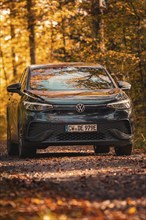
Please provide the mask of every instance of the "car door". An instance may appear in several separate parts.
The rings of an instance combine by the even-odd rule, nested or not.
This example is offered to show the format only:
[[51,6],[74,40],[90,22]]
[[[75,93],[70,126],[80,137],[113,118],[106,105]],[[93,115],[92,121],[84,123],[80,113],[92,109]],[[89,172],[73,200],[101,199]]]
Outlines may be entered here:
[[[10,109],[9,114],[9,118],[11,133],[11,139],[13,142],[17,142],[18,138],[18,107],[22,96],[20,94],[16,93],[10,93],[9,102],[10,103],[9,108],[10,106],[9,111]],[[27,75],[28,71],[28,68],[26,68],[23,73],[21,77],[19,82],[21,85],[21,90],[23,91],[26,84]]]

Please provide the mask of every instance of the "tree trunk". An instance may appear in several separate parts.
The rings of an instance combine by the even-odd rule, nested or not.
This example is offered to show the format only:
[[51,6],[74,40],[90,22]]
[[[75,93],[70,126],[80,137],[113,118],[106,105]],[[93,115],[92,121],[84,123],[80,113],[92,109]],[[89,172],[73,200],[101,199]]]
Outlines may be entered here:
[[127,0],[127,4],[129,4],[129,5],[132,9],[134,13],[137,20],[137,26],[136,24],[137,34],[136,42],[137,44],[137,53],[139,60],[139,71],[141,80],[142,90],[145,88],[145,76],[144,78],[145,71],[143,67],[145,65],[143,64],[144,62],[142,59],[142,52],[144,51],[142,47],[141,38],[142,35],[141,22],[143,19],[138,13],[135,6],[132,1],[129,1]]
[[104,18],[104,9],[102,4],[102,0],[99,0],[99,3],[100,15],[99,30],[100,34],[99,32],[100,38],[100,44],[99,42],[100,48],[100,50],[103,54],[105,51],[105,32],[104,34],[105,30],[104,32],[105,27]]
[[13,75],[15,78],[17,74],[16,63],[16,58],[15,47],[13,45],[13,41],[15,38],[14,26],[11,21],[10,19],[10,26],[11,40],[11,49],[12,63],[13,71]]
[[144,87],[144,80],[145,82],[144,77],[143,62],[141,56],[142,58],[141,53],[142,53],[141,38],[141,27],[140,29],[141,25],[141,21],[139,17],[138,21],[137,34],[137,52],[139,59],[139,70],[141,78],[141,81]]
[[2,62],[2,68],[4,75],[5,83],[7,87],[7,74],[5,68],[4,57],[3,52],[0,44],[0,55]]
[[127,45],[126,34],[126,28],[124,23],[123,25],[123,29],[122,27],[123,33],[123,43],[126,49]]
[[32,10],[33,5],[32,1],[34,0],[26,0],[27,2],[26,1],[27,5],[27,20],[28,24],[29,38],[29,44],[30,58],[31,64],[35,64],[36,63],[35,48],[36,50],[35,43],[35,17],[33,9]]
[[[139,59],[139,64],[138,62],[139,67],[140,81],[141,91],[141,95],[140,97],[142,105],[142,108],[138,107],[142,110],[140,111],[144,111],[144,116],[146,116],[145,100],[146,100],[146,92],[145,86],[146,82],[145,71],[145,59],[142,58],[142,54],[145,48],[143,48],[145,44],[144,43],[142,47],[142,41],[141,36],[143,35],[144,37],[144,30],[142,30],[141,22],[145,20],[144,19],[138,12],[135,6],[131,0],[130,2],[127,0],[127,2],[131,7],[132,8],[134,13],[137,20],[136,29],[137,33],[136,41],[137,45],[137,55]],[[144,131],[145,133],[145,130]]]
[[61,13],[62,22],[61,20],[61,23],[62,35],[63,49],[64,56],[64,60],[66,60],[66,45],[65,32],[65,20],[62,15]]
[[16,13],[15,4],[12,0],[12,2],[9,0],[8,4],[9,2],[10,16],[10,27],[11,43],[11,53],[12,61],[13,73],[13,77],[16,77],[17,73],[16,63],[16,59],[15,46],[14,47],[15,43],[14,41],[15,39],[15,30],[14,26],[13,22],[14,24],[14,19],[16,19]]
[[53,59],[53,46],[54,42],[53,37],[54,33],[53,28],[53,24],[51,20],[51,24],[50,37],[50,60],[52,63]]
[[97,50],[97,47],[99,43],[99,39],[100,27],[100,12],[99,7],[98,0],[92,0],[91,5],[91,11],[92,21],[92,25],[91,29],[92,27],[91,31],[92,29],[91,35],[92,33],[92,50]]
[[105,36],[104,32],[105,24],[104,23],[103,12],[101,12],[100,26],[100,50],[103,54],[105,51],[105,37],[104,34]]

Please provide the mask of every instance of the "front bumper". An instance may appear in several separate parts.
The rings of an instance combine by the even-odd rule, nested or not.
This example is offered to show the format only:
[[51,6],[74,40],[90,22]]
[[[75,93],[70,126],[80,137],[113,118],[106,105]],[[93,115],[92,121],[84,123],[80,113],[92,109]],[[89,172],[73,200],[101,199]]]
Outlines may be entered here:
[[[133,131],[132,121],[131,114],[131,109],[122,110],[118,110],[110,108],[91,105],[93,103],[89,103],[90,105],[86,106],[86,111],[82,113],[77,113],[72,105],[60,105],[54,106],[54,110],[47,112],[33,112],[24,110],[22,119],[23,121],[23,132],[25,141],[29,143],[28,146],[32,145],[38,148],[46,147],[50,145],[94,145],[107,146],[123,146],[131,144]],[[78,124],[97,124],[97,132],[72,132],[66,132],[65,125],[76,125]]]
[[[34,145],[39,147],[43,146],[56,145],[78,145],[85,144],[83,145],[95,144],[115,146],[131,144],[132,136],[132,129],[129,120],[120,120],[118,121],[100,121],[96,122],[97,124],[97,132],[80,132],[82,133],[76,132],[72,133],[68,132],[65,131],[65,126],[68,124],[62,123],[53,123],[38,121],[31,121],[28,126],[26,134],[26,140]],[[73,124],[78,124],[76,123],[70,123]]]

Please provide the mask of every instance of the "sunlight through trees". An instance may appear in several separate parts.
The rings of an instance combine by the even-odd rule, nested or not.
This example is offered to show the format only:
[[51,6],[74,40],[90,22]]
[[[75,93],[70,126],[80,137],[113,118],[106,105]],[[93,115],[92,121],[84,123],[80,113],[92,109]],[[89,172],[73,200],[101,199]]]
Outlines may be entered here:
[[[145,133],[144,118],[146,106],[145,107],[146,95],[146,42],[145,40],[146,36],[145,1],[131,0],[107,0],[103,1],[99,0],[42,0],[23,0],[21,1],[1,0],[1,35],[0,33],[1,42],[0,52],[1,60],[0,64],[1,70],[1,102],[3,103],[1,107],[1,112],[2,126],[5,121],[6,91],[6,86],[10,83],[18,80],[25,66],[31,63],[70,62],[78,61],[89,62],[98,62],[106,66],[117,78],[129,81],[133,86],[131,94],[136,111],[136,125],[140,126],[137,139],[143,144]],[[5,127],[1,126],[2,131],[1,134],[5,135]]]

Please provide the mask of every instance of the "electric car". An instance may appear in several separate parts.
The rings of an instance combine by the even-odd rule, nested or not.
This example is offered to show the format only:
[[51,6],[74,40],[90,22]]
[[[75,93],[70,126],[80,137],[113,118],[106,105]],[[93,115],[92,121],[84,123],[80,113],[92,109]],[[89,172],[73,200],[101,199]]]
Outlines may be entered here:
[[98,64],[78,63],[61,63],[57,64],[31,65],[25,68],[19,82],[8,86],[9,98],[7,108],[7,149],[8,155],[19,155],[20,158],[35,156],[37,149],[45,148],[58,145],[60,146],[69,145],[71,148],[74,145],[93,145],[95,154],[104,153],[109,153],[110,147],[114,147],[116,155],[130,155],[132,151],[133,130],[132,121],[132,104],[130,99],[127,95],[124,90],[128,90],[132,87],[129,83],[121,81],[116,82],[106,68]]

